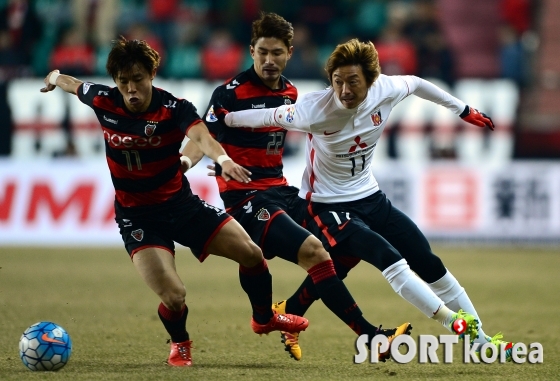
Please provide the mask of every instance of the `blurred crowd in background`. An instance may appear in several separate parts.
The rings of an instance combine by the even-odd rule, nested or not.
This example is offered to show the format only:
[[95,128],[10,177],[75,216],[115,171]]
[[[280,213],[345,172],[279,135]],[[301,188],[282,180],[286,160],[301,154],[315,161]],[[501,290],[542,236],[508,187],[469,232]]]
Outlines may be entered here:
[[[521,88],[530,83],[533,73],[531,57],[537,46],[534,30],[535,0],[336,0],[277,1],[271,0],[0,0],[0,93],[0,116],[8,105],[5,98],[7,80],[24,77],[44,77],[52,68],[77,77],[106,75],[105,64],[112,40],[121,35],[131,39],[144,39],[163,56],[158,76],[170,79],[188,79],[225,80],[253,64],[249,52],[251,24],[261,10],[278,13],[292,23],[295,29],[294,54],[284,73],[289,79],[326,80],[323,69],[326,59],[336,45],[355,37],[374,42],[378,50],[383,74],[409,74],[438,79],[452,86],[460,78],[509,78]],[[477,7],[475,12],[465,12],[471,5]],[[7,149],[0,147],[0,155]]]
[[[251,64],[248,51],[251,24],[261,10],[277,12],[293,24],[295,30],[294,55],[285,73],[288,78],[324,79],[323,64],[335,45],[354,37],[373,41],[379,52],[383,72],[387,74],[409,74],[440,79],[452,85],[458,74],[455,67],[454,49],[449,43],[443,19],[445,9],[462,0],[344,0],[309,0],[297,2],[258,0],[0,0],[0,64],[3,68],[3,77],[36,75],[42,76],[54,67],[74,76],[105,75],[105,61],[113,39],[120,35],[133,39],[144,39],[163,56],[159,75],[169,78],[204,78],[209,80],[226,79]],[[496,40],[495,58],[500,64],[472,76],[511,78],[522,86],[530,75],[524,58],[528,49],[523,37],[532,27],[531,0],[499,0],[499,14],[492,15],[495,24],[499,24],[498,34],[484,37],[489,41]],[[480,17],[474,12],[460,17]]]

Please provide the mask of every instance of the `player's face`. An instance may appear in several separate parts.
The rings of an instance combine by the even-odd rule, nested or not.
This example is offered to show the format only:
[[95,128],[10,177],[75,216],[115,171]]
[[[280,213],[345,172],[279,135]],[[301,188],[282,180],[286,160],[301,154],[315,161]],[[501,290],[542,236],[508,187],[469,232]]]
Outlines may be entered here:
[[254,67],[256,72],[263,82],[270,88],[275,89],[279,87],[279,82],[280,76],[287,65],[287,61],[291,58],[293,47],[288,48],[282,40],[272,37],[260,37],[257,41],[254,46],[250,46],[250,52],[254,62]]
[[155,73],[150,73],[141,65],[135,64],[129,72],[119,72],[115,80],[118,89],[124,99],[125,105],[129,111],[134,113],[146,111],[151,101],[152,93],[152,81]]
[[350,109],[357,107],[367,96],[368,86],[364,75],[360,65],[349,65],[345,66],[342,66],[333,71],[332,78],[332,86],[338,98],[344,106],[345,108]]

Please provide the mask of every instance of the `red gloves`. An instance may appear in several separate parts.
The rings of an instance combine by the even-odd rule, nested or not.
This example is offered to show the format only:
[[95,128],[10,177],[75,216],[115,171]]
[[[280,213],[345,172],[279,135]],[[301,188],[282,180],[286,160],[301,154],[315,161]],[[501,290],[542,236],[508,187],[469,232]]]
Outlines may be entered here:
[[495,127],[493,122],[490,117],[467,105],[464,110],[459,116],[467,122],[477,126],[483,128],[487,126],[489,129],[493,131]]

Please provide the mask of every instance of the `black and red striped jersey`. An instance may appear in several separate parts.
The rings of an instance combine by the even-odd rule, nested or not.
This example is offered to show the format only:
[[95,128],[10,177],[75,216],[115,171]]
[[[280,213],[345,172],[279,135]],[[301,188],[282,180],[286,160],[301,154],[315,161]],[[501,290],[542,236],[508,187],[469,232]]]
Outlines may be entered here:
[[215,89],[206,112],[205,121],[212,135],[222,146],[226,152],[235,162],[251,171],[251,177],[252,181],[247,184],[235,181],[226,181],[220,176],[216,176],[220,194],[226,208],[231,208],[246,199],[248,194],[252,193],[256,190],[264,190],[274,186],[285,186],[289,184],[283,174],[282,156],[286,137],[286,130],[276,127],[254,129],[250,128],[232,128],[225,126],[224,117],[227,112],[259,108],[274,108],[282,105],[295,103],[297,98],[297,90],[289,80],[282,76],[279,89],[273,90],[266,86],[252,67],[234,77]]
[[101,125],[103,133],[107,160],[116,194],[116,200],[122,207],[130,207],[161,204],[182,190],[190,192],[190,186],[180,168],[180,147],[189,128],[201,121],[195,107],[189,102],[183,99],[179,99],[164,90],[152,87],[152,98],[148,109],[142,113],[131,113],[126,109],[123,98],[117,88],[86,82],[78,87],[77,95],[79,100],[93,109]]

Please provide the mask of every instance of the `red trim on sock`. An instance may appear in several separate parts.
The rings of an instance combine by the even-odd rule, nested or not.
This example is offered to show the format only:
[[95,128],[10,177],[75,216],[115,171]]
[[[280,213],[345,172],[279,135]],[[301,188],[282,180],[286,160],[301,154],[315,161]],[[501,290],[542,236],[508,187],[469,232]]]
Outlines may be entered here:
[[170,310],[162,303],[161,302],[158,308],[158,311],[163,318],[170,321],[175,321],[179,320],[182,316],[185,310],[186,306],[186,304],[185,303],[180,311],[174,311]]
[[322,281],[331,277],[336,277],[336,274],[333,262],[331,259],[329,259],[314,266],[309,269],[308,272],[312,279],[314,284],[316,284]]
[[268,271],[268,266],[266,260],[263,258],[262,262],[253,267],[246,267],[242,265],[239,266],[239,271],[245,275],[254,276],[259,275],[267,271]]

